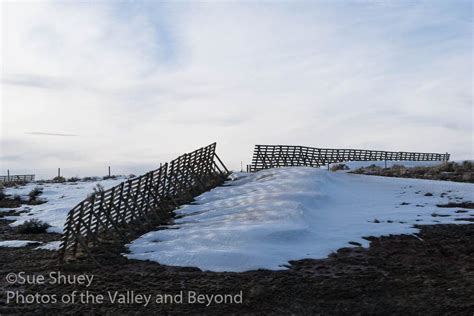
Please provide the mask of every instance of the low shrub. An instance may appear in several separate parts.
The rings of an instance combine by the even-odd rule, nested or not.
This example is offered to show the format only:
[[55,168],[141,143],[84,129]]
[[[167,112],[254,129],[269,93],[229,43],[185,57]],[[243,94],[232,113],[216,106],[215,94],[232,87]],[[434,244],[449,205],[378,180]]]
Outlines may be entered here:
[[394,164],[391,168],[394,170],[406,169],[407,168],[403,165],[399,164]]
[[28,193],[30,201],[35,201],[39,195],[41,195],[43,192],[43,188],[39,187],[36,187]]
[[57,177],[53,178],[53,182],[61,183],[66,181],[66,179],[64,177],[60,176],[55,176]]
[[462,168],[469,171],[474,171],[474,162],[472,161],[463,161],[462,164]]
[[335,164],[337,165],[332,165],[330,169],[332,171],[345,170],[349,170],[350,168],[345,164]]
[[87,195],[86,200],[91,201],[91,202],[95,199],[96,195],[99,195],[106,191],[102,185],[98,183],[93,189],[93,192]]
[[467,182],[474,183],[474,163],[471,161],[464,161],[460,163],[454,162],[443,163],[433,166],[421,166],[408,168],[401,165],[395,165],[390,168],[382,168],[374,166],[365,167],[352,171],[352,173],[371,175],[375,175],[392,177],[418,178],[422,179],[445,180],[450,181]]
[[96,194],[103,193],[105,191],[104,187],[100,184],[98,183],[93,189],[94,193]]
[[26,221],[22,224],[18,226],[16,228],[19,233],[24,234],[35,234],[46,233],[48,228],[51,226],[49,224],[37,219],[32,219],[27,221]]
[[81,179],[77,177],[72,177],[68,179],[67,178],[67,182],[79,182]]

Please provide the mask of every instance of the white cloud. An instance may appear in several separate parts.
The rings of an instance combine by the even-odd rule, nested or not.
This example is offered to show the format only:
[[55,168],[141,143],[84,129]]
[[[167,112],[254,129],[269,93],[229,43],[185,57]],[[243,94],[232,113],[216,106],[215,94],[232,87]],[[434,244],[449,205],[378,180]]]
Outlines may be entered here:
[[[455,159],[472,158],[472,17],[461,9],[469,3],[419,2],[309,3],[214,3],[187,5],[180,3],[127,2],[94,4],[88,3],[9,3],[3,3],[2,60],[2,156],[22,152],[28,153],[17,160],[1,159],[1,169],[24,169],[27,164],[38,173],[47,174],[60,165],[80,175],[98,172],[109,164],[122,166],[124,174],[134,166],[153,166],[184,152],[217,140],[220,155],[231,167],[239,168],[241,160],[249,163],[253,143],[282,143],[337,147],[364,147],[399,150],[452,152]],[[24,133],[31,132],[78,134],[78,137],[44,137]],[[51,153],[57,153],[60,159],[44,159]]]

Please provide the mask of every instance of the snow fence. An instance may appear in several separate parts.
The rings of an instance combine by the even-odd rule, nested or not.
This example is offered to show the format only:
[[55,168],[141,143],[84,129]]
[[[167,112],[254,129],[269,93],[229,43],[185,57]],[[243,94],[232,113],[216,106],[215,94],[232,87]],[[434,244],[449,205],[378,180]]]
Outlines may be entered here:
[[440,161],[445,162],[449,161],[450,154],[407,152],[381,151],[377,150],[345,149],[339,149],[317,148],[302,146],[276,145],[255,145],[254,153],[251,165],[247,166],[247,172],[254,172],[265,169],[283,167],[307,166],[312,167],[318,167],[333,163],[355,161]]
[[104,242],[117,241],[127,242],[136,238],[136,234],[154,228],[172,211],[180,205],[191,201],[195,197],[223,183],[230,173],[215,152],[216,142],[207,146],[181,156],[157,169],[135,178],[129,180],[107,190],[97,190],[69,211],[66,221],[60,248],[60,260],[63,261],[83,255],[87,255],[93,259],[91,249]]

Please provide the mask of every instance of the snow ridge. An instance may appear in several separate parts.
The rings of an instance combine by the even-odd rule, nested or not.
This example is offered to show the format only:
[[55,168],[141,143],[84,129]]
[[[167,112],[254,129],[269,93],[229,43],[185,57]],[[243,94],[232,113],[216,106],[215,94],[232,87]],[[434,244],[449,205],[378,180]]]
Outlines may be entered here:
[[[474,184],[412,179],[388,178],[350,174],[343,172],[329,172],[325,170],[305,167],[293,167],[266,170],[251,174],[241,173],[234,174],[234,180],[226,182],[226,186],[216,188],[196,198],[196,204],[186,205],[175,212],[180,215],[175,224],[164,229],[147,233],[128,245],[130,252],[126,256],[133,259],[150,260],[170,265],[185,266],[196,266],[204,270],[238,272],[263,268],[276,270],[285,269],[288,261],[306,258],[323,258],[339,248],[349,246],[348,241],[357,242],[366,247],[370,243],[362,237],[395,234],[412,234],[418,231],[413,224],[456,223],[461,224],[470,222],[456,220],[474,215],[473,210],[464,210],[468,213],[455,213],[453,209],[436,208],[437,203],[447,203],[450,199],[474,200]],[[434,196],[423,196],[429,192]]]

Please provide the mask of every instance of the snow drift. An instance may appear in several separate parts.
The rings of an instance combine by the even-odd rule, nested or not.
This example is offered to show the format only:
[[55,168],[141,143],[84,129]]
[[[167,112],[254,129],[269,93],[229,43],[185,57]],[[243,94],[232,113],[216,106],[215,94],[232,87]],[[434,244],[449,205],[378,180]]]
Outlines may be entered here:
[[413,224],[470,223],[457,219],[474,216],[474,211],[468,210],[464,213],[455,213],[456,209],[438,208],[435,204],[474,199],[474,184],[412,179],[390,178],[367,176],[302,167],[292,167],[266,170],[251,174],[234,174],[235,179],[196,198],[196,203],[183,206],[175,212],[179,215],[174,224],[160,230],[147,233],[128,245],[130,253],[125,255],[132,259],[151,260],[170,265],[199,267],[204,270],[219,271],[245,271],[263,268],[277,270],[286,268],[288,261],[306,258],[323,258],[339,248],[349,246],[348,242],[357,242],[366,247],[369,242],[362,237],[395,234],[412,234],[417,232]]
[[[98,184],[102,185],[106,189],[110,188],[124,181],[125,177],[119,177],[112,179],[84,182],[47,183],[43,184],[33,183],[28,183],[27,185],[16,187],[6,189],[6,193],[12,195],[19,195],[26,200],[28,199],[28,193],[36,187],[43,187],[43,193],[38,197],[48,203],[32,206],[24,205],[15,209],[17,211],[25,211],[18,216],[7,216],[3,219],[13,220],[12,226],[16,226],[20,225],[26,221],[35,218],[47,223],[51,225],[47,232],[62,233],[65,220],[70,209],[80,202],[85,199],[87,195],[93,192],[93,188]],[[13,208],[6,208],[5,210],[10,210]]]

